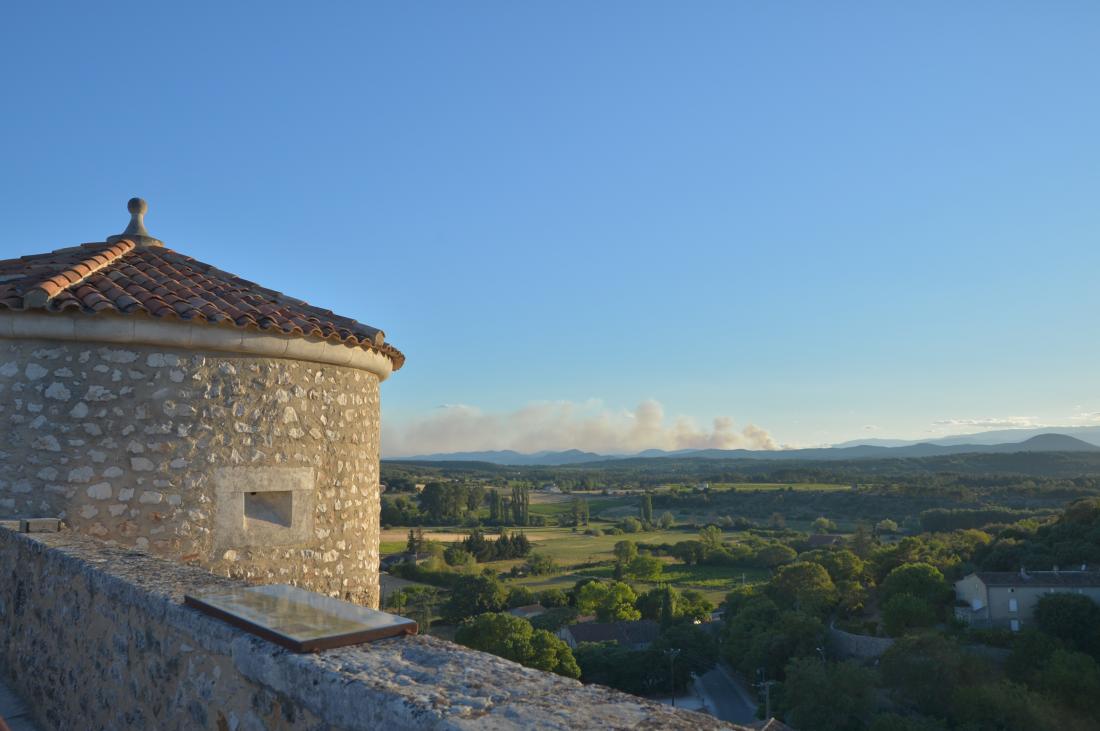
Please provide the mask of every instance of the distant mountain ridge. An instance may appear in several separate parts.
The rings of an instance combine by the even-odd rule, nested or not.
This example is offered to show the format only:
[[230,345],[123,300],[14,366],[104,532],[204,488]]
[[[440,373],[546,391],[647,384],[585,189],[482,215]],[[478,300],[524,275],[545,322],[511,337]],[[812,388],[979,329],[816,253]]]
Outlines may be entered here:
[[854,444],[847,446],[784,450],[711,449],[666,451],[657,449],[650,449],[631,455],[603,455],[579,450],[549,451],[525,454],[510,450],[420,455],[400,458],[395,461],[463,462],[485,462],[507,466],[558,466],[631,459],[659,459],[663,458],[792,460],[834,461],[860,459],[914,458],[969,453],[1065,452],[1100,452],[1100,446],[1066,434],[1043,432],[1020,441],[990,444],[980,443],[960,443],[946,444],[934,442],[907,443],[899,446],[884,446],[877,444]]
[[1036,436],[1053,433],[1074,437],[1091,444],[1100,445],[1100,426],[1080,426],[1078,427],[1038,427],[1005,429],[949,436],[931,439],[911,440],[871,438],[853,440],[831,445],[837,448],[856,446],[883,446],[888,447],[911,446],[924,443],[948,446],[967,444],[976,445],[994,445],[1006,443],[1018,443]]

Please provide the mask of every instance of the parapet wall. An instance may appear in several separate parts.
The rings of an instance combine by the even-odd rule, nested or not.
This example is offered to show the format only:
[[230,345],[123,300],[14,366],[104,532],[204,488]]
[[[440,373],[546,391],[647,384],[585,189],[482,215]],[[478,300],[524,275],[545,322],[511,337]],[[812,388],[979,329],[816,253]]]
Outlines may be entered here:
[[404,637],[314,654],[295,654],[180,604],[183,594],[239,586],[241,582],[71,533],[20,534],[0,524],[0,668],[31,707],[44,729],[94,728],[259,730],[264,729],[649,729],[738,729],[703,715],[680,711],[597,686],[587,686],[430,637]]

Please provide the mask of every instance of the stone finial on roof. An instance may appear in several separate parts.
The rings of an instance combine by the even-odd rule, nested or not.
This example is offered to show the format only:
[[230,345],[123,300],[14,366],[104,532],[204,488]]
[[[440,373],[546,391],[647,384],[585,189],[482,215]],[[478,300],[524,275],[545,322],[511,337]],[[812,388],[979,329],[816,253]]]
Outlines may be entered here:
[[123,233],[108,237],[106,242],[113,243],[125,239],[131,241],[139,247],[146,246],[163,246],[163,242],[149,235],[144,225],[144,216],[148,209],[147,203],[144,199],[136,197],[128,201],[127,208],[131,215],[131,220]]

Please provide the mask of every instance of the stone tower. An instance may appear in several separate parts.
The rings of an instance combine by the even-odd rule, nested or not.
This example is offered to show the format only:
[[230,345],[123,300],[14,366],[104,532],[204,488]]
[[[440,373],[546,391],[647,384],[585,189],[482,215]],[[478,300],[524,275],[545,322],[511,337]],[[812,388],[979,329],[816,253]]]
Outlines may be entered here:
[[0,517],[60,517],[68,529],[259,583],[291,583],[372,606],[378,602],[379,459],[379,384],[404,363],[404,356],[385,340],[384,332],[232,275],[167,248],[144,229],[145,201],[132,199],[127,231],[103,241],[0,262]]

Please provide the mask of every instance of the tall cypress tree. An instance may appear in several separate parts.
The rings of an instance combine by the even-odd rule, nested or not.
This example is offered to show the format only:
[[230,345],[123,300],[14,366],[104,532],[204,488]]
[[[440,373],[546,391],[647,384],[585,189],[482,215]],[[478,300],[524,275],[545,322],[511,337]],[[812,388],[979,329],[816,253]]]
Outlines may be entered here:
[[502,516],[502,498],[499,491],[493,489],[489,502],[489,509],[490,513],[489,518],[490,522],[495,523],[500,523]]
[[528,525],[529,507],[529,490],[526,485],[518,484],[512,487],[512,510],[514,523],[521,526]]

